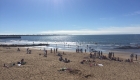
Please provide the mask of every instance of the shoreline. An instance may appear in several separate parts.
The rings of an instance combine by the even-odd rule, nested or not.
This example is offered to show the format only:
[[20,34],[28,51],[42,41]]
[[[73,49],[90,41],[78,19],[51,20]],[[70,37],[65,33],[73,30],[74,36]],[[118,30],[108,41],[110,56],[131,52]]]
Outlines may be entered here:
[[[108,56],[109,51],[110,52],[114,52],[115,55],[123,59],[127,59],[131,57],[130,56],[132,53],[133,52],[125,51],[111,50],[106,51],[104,52],[103,50],[103,54],[106,56]],[[9,47],[11,48],[18,49],[19,48],[27,50],[26,49],[28,48],[34,50],[44,51],[44,49],[50,52],[50,49],[42,48],[37,48],[34,46],[29,47],[31,46],[25,46],[27,47]],[[63,53],[61,52],[72,53],[76,53],[76,51],[72,50],[68,50],[58,49],[58,53],[59,52]],[[79,52],[78,54],[86,54],[95,53],[93,52],[87,52],[85,53],[84,51],[81,53]],[[139,53],[138,55],[137,53],[138,57],[140,57]],[[55,47],[53,50],[56,49]],[[7,47],[2,47],[5,48]],[[0,48],[2,48],[1,46]],[[134,52],[133,54],[135,54]]]

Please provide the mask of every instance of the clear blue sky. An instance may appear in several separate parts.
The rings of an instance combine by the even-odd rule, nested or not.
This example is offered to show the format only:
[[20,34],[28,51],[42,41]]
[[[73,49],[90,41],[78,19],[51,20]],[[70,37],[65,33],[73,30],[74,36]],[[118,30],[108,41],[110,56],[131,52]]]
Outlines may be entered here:
[[113,34],[139,34],[140,32],[140,0],[0,0],[0,34],[64,34]]

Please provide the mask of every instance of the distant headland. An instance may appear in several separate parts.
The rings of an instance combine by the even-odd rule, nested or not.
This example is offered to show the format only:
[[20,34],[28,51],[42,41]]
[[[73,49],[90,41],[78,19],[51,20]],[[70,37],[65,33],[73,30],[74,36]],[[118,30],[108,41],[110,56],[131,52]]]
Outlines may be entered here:
[[64,36],[69,34],[24,34],[22,35],[0,35],[0,38],[21,38],[21,36]]

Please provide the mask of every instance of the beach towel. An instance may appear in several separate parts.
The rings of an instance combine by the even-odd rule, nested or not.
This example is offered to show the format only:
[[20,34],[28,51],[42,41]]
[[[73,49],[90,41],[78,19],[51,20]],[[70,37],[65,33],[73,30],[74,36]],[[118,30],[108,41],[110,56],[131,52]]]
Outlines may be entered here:
[[21,64],[18,64],[18,66],[21,66]]
[[98,66],[103,66],[103,64],[98,64]]

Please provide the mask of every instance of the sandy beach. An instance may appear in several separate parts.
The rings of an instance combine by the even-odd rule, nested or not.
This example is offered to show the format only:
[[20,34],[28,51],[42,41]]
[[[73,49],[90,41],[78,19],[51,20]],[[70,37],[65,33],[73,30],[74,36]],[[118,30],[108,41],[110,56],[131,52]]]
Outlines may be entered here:
[[[32,51],[31,54],[27,54],[26,52],[26,48],[20,48],[20,51],[17,51],[17,48],[12,48],[12,47],[9,49],[4,47],[0,47],[0,80],[140,80],[140,56],[138,56],[138,61],[131,62],[127,62],[123,61],[123,62],[116,61],[105,59],[101,60],[97,58],[96,60],[95,58],[95,62],[91,62],[87,61],[83,64],[80,63],[81,61],[86,60],[92,60],[89,55],[89,53],[79,53],[67,51],[67,52],[60,51],[58,50],[59,53],[61,53],[63,58],[66,58],[71,61],[68,63],[62,62],[64,61],[59,61],[59,56],[57,56],[57,53],[51,53],[48,49],[47,56],[48,57],[44,57],[44,50],[30,49]],[[115,53],[115,57],[119,57],[124,60],[129,58],[131,57],[129,57],[131,53],[119,52],[113,52]],[[17,66],[17,62],[21,61],[21,59],[24,59],[24,62],[26,62],[26,64],[19,66]],[[64,70],[64,71],[60,68],[65,68],[68,70]],[[104,66],[98,66],[98,64],[102,64]],[[107,56],[107,54],[104,53],[102,54]],[[8,67],[3,67],[4,65],[4,64]],[[12,64],[16,63],[15,64],[15,65]]]

